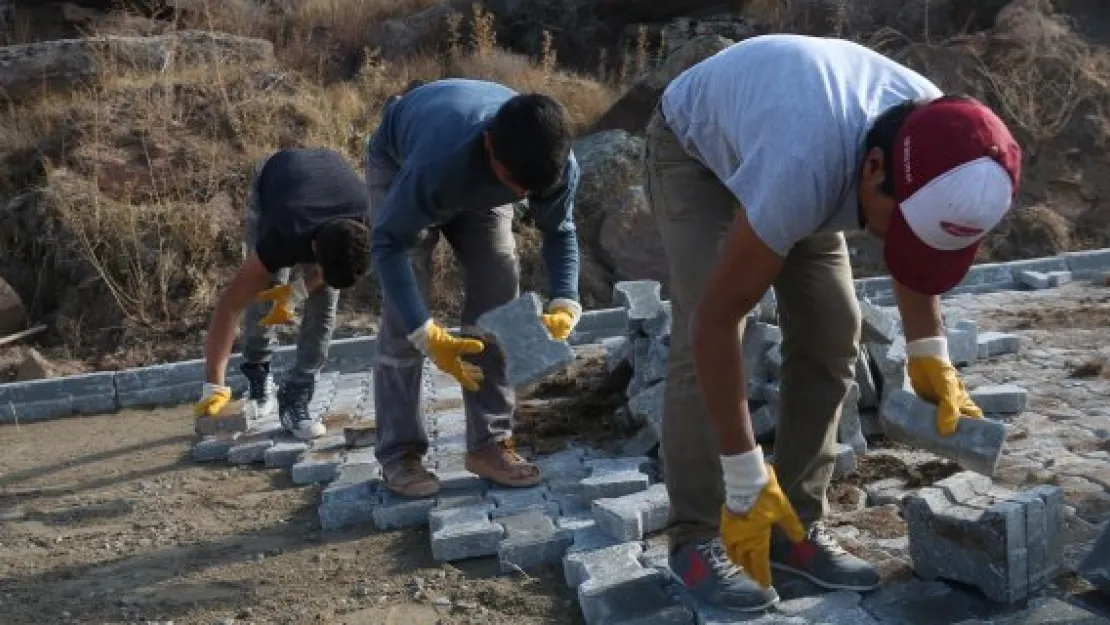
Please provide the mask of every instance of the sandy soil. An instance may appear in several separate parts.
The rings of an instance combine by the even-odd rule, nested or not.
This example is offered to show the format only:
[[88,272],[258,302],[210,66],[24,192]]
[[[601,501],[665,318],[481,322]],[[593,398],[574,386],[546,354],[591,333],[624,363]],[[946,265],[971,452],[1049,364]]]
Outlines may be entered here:
[[502,577],[493,558],[447,567],[432,560],[426,528],[382,533],[367,527],[321,534],[315,515],[316,489],[293,486],[285,472],[198,465],[189,459],[192,420],[186,408],[148,413],[137,412],[0,428],[0,612],[3,623],[122,623],[172,620],[176,624],[250,623],[423,624],[445,623],[580,624],[579,611],[558,570]]

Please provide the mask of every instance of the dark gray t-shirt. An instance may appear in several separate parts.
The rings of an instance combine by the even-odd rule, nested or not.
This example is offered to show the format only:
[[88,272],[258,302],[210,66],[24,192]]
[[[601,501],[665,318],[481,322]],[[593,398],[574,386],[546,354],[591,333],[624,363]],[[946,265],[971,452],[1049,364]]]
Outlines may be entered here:
[[257,185],[258,201],[261,211],[258,242],[255,250],[264,266],[271,272],[294,265],[316,263],[316,257],[312,247],[312,239],[316,231],[325,224],[340,218],[354,219],[369,226],[369,193],[364,181],[337,152],[329,149],[286,149],[273,154],[262,167]]
[[669,84],[662,97],[662,108],[669,125],[686,149],[717,175],[741,202],[757,236],[782,257],[797,241],[820,232],[858,229],[858,177],[867,130],[886,109],[905,100],[940,97],[942,92],[923,76],[874,51],[850,41],[789,34],[763,35],[742,41],[693,66]]

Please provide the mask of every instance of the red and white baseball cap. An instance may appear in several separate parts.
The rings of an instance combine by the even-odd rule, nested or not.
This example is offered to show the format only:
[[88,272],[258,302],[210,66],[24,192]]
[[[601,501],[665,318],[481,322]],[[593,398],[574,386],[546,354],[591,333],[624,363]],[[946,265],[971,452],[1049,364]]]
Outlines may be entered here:
[[907,118],[896,136],[894,154],[895,198],[898,202],[885,237],[884,258],[892,278],[913,291],[929,295],[941,294],[956,286],[967,273],[985,234],[998,224],[1013,203],[1020,181],[1021,149],[1001,119],[987,107],[974,99],[941,98],[919,106]]

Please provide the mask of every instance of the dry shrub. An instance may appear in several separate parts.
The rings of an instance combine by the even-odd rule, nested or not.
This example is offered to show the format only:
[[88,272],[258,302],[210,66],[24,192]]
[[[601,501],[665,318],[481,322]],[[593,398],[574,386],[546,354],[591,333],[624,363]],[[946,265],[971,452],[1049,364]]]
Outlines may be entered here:
[[[278,147],[327,146],[340,150],[360,172],[365,142],[379,121],[382,103],[412,83],[454,75],[493,79],[519,90],[550,93],[566,104],[579,128],[587,128],[609,105],[616,93],[588,78],[558,70],[553,53],[533,60],[497,49],[488,15],[478,13],[466,45],[457,43],[451,61],[427,54],[387,64],[373,49],[363,49],[364,33],[386,18],[408,14],[429,5],[430,1],[386,2],[306,1],[284,17],[244,1],[206,2],[204,12],[183,18],[178,26],[220,29],[274,40],[279,64],[209,64],[196,68],[169,67],[164,72],[136,71],[109,53],[101,61],[96,80],[91,86],[0,109],[0,134],[6,138],[0,154],[0,194],[22,197],[0,213],[0,270],[22,294],[36,317],[51,321],[51,342],[65,353],[108,367],[142,364],[157,359],[196,356],[214,299],[241,259],[242,209],[250,177],[258,160]],[[462,277],[446,244],[437,251],[437,293],[430,304],[437,315],[458,313]],[[546,274],[538,257],[539,235],[529,225],[517,224],[524,288],[546,288]],[[341,325],[362,322],[378,297],[372,276],[342,300]],[[337,81],[331,50],[341,48],[359,61]],[[324,58],[332,65],[326,71],[315,61]],[[307,47],[318,39],[328,44],[318,48]]]
[[1057,212],[1043,205],[1015,208],[1006,216],[996,229],[989,234],[984,247],[989,258],[998,261],[1006,261],[1027,258],[1050,256],[1069,250],[1071,243],[1071,228],[1067,220]]

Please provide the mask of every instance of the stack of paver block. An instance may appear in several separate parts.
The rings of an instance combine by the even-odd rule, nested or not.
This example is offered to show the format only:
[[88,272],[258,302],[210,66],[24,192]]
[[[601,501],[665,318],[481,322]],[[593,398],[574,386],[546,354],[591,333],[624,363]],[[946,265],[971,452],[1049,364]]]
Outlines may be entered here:
[[[985,446],[998,440],[989,459],[968,467],[991,474],[1005,433],[1003,425],[987,420],[966,427],[973,430],[987,429],[986,444],[977,432],[971,445],[965,444],[963,431],[955,439],[938,441],[939,437],[892,428],[885,412],[896,416],[906,411],[904,394],[913,395],[906,369],[906,345],[897,316],[861,298],[861,349],[856,365],[856,383],[845,396],[838,428],[837,476],[853,470],[856,457],[867,452],[867,437],[884,434],[949,458],[954,444],[966,447]],[[619,282],[614,289],[614,299],[627,310],[628,324],[625,336],[606,340],[609,352],[609,368],[615,373],[624,370],[629,376],[624,417],[630,424],[643,429],[625,446],[628,453],[650,453],[660,440],[665,375],[670,342],[670,305],[660,299],[660,285],[653,281]],[[772,290],[748,319],[740,342],[748,375],[747,387],[754,434],[761,442],[773,438],[778,418],[781,370],[783,365],[781,347],[782,329],[770,322],[776,320],[774,295]],[[958,321],[947,331],[951,358],[956,366],[966,366],[981,358],[991,358],[1018,351],[1021,343],[1015,335],[979,331],[976,322]],[[979,387],[972,395],[987,414],[1018,414],[1026,408],[1026,390],[1013,384]]]
[[990,599],[1004,603],[1016,603],[1044,589],[1059,570],[1063,549],[1063,492],[1058,486],[1042,486],[1024,491],[1016,492],[995,486],[988,477],[972,472],[961,472],[907,497],[904,514],[909,526],[909,547],[916,575],[926,580],[943,579],[958,581],[978,587]]

